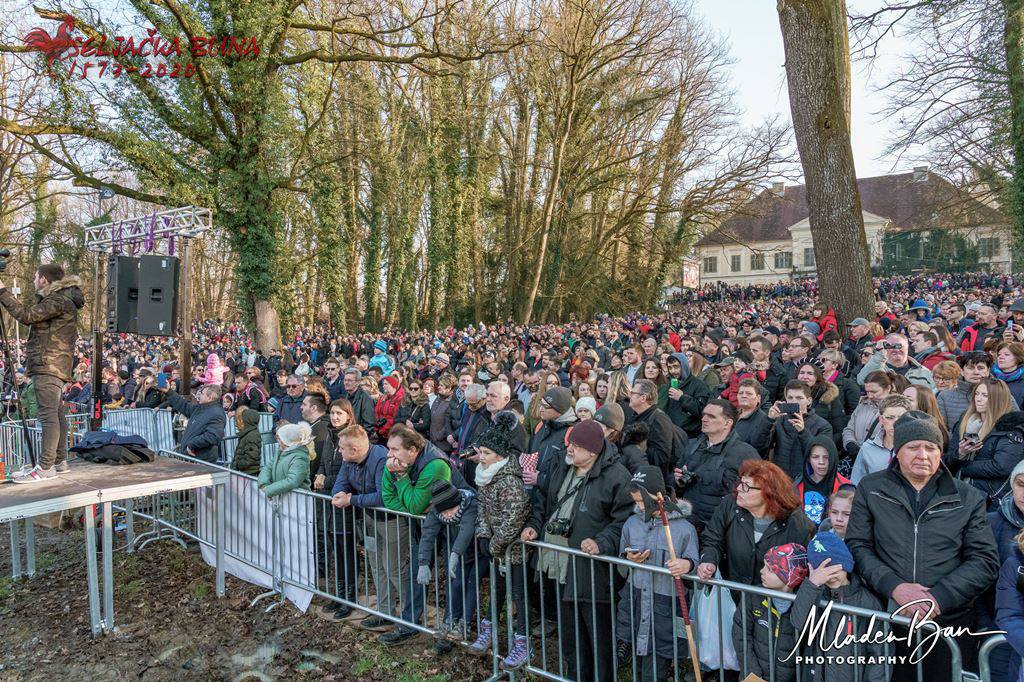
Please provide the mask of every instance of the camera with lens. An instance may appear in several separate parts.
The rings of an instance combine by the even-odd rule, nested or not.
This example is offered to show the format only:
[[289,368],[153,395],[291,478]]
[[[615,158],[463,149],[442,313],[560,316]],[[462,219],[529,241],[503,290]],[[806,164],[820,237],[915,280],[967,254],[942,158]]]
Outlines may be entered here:
[[681,468],[678,480],[680,486],[685,487],[689,486],[697,479],[697,475],[693,472],[686,468]]
[[11,250],[4,248],[0,248],[0,272],[4,272],[6,270],[8,263],[8,259],[11,255]]
[[546,524],[545,529],[546,533],[550,535],[557,536],[568,537],[571,525],[569,520],[565,519],[553,519]]

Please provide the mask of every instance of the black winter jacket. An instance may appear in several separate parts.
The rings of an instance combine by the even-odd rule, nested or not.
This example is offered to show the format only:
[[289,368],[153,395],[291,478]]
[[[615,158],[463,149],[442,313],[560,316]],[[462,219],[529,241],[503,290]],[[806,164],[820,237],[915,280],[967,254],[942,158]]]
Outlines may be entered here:
[[[568,536],[568,547],[579,550],[584,539],[594,539],[602,556],[618,556],[621,529],[632,512],[634,504],[627,489],[631,476],[624,466],[613,460],[607,444],[584,479],[581,489],[577,493],[571,514]],[[562,601],[578,600],[605,603],[610,602],[609,579],[609,563],[573,557],[568,568],[567,584],[562,591]],[[562,459],[553,469],[545,487],[538,486],[537,504],[533,505],[527,526],[536,530],[541,541],[545,536],[545,525],[555,512],[561,486],[573,468]]]
[[871,588],[885,599],[890,599],[893,591],[901,582],[918,583],[928,588],[937,601],[940,609],[939,623],[953,620],[968,612],[973,601],[996,579],[999,567],[997,547],[986,518],[984,497],[976,488],[954,478],[943,465],[921,493],[932,496],[921,513],[916,514],[908,499],[908,484],[899,470],[899,460],[894,457],[888,469],[866,476],[858,486],[845,540],[854,557],[857,570]]
[[958,455],[959,443],[959,429],[955,426],[946,451],[945,462],[950,469],[957,477],[971,484],[986,496],[987,508],[991,510],[997,507],[1000,499],[1011,490],[1009,477],[1014,467],[1024,456],[1024,412],[1014,411],[1006,414],[997,421],[992,430],[984,439],[981,447],[971,460],[960,459]]
[[[791,603],[780,604],[768,596],[750,595],[746,601],[748,613],[745,618],[738,607],[732,626],[732,640],[740,661],[745,661],[750,675],[756,675],[763,680],[773,679],[777,682],[792,682],[796,676],[795,657],[789,655],[794,649],[796,642],[796,631],[787,610],[779,610],[783,606],[789,607]],[[776,660],[773,667],[772,662],[773,653]],[[770,672],[774,667],[774,677]]]
[[760,540],[755,543],[753,516],[749,511],[738,506],[734,497],[730,495],[722,499],[711,520],[701,534],[701,563],[708,562],[717,566],[725,579],[750,585],[760,585],[760,571],[763,566],[765,554],[773,547],[789,543],[798,543],[806,547],[816,528],[801,509],[794,510],[787,518],[773,521],[765,531]]
[[802,474],[804,465],[804,456],[811,442],[818,436],[833,437],[832,429],[829,423],[816,414],[804,414],[804,428],[800,433],[793,427],[787,415],[783,415],[776,419],[773,431],[773,443],[771,460],[781,468],[794,480]]
[[185,415],[188,419],[179,447],[180,453],[185,453],[190,447],[197,458],[209,462],[216,462],[220,452],[220,444],[224,434],[226,422],[226,415],[220,401],[201,404],[187,401],[175,392],[171,391],[166,394],[167,401],[174,410]]
[[528,445],[527,452],[538,454],[538,473],[537,488],[544,489],[553,470],[558,463],[564,461],[566,450],[566,443],[567,431],[576,422],[561,422],[545,420],[533,434]]
[[703,408],[712,397],[711,391],[707,384],[695,377],[690,373],[688,361],[684,353],[673,354],[681,365],[682,375],[679,388],[683,394],[680,398],[675,400],[670,397],[665,408],[666,413],[674,424],[685,431],[689,438],[693,438],[699,435],[701,430],[701,420]]
[[758,409],[746,418],[739,417],[733,430],[739,440],[752,446],[762,458],[767,458],[771,442],[773,423],[764,410]]
[[437,396],[430,408],[430,417],[429,440],[446,454],[451,452],[452,448],[451,444],[447,442],[447,437],[453,433],[451,430],[448,415],[450,399]]
[[693,441],[677,462],[678,468],[685,468],[695,476],[689,484],[681,485],[681,497],[691,503],[694,511],[690,520],[700,530],[709,523],[724,496],[730,496],[738,476],[738,471],[743,461],[758,458],[758,454],[754,448],[740,439],[734,431],[723,442],[709,447],[707,436],[703,435]]

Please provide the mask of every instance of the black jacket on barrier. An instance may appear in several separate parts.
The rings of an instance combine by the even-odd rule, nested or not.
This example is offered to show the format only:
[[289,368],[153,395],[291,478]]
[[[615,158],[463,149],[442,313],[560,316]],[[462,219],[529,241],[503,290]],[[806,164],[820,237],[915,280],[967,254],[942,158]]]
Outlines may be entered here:
[[[607,444],[586,476],[582,486],[576,495],[572,511],[569,517],[568,547],[578,550],[585,539],[593,539],[597,544],[601,555],[618,556],[621,529],[632,512],[634,504],[627,489],[631,476],[623,465],[614,460]],[[567,583],[562,592],[563,601],[579,600],[607,603],[611,598],[609,563],[574,556],[569,564]],[[543,541],[547,522],[554,514],[561,486],[572,467],[563,460],[553,466],[547,485],[537,491],[537,504],[533,505],[530,518],[526,525],[537,531],[539,539]]]
[[626,423],[631,424],[640,422],[647,423],[648,431],[646,452],[649,463],[662,471],[667,489],[674,485],[673,469],[682,453],[688,449],[689,438],[684,430],[676,426],[664,411],[656,406],[652,406],[642,413],[637,413]]
[[827,421],[813,412],[804,415],[804,430],[798,432],[785,414],[776,419],[773,429],[773,439],[772,454],[769,459],[783,469],[790,478],[794,480],[803,473],[805,454],[812,441],[818,436],[833,437],[832,427]]
[[187,455],[187,449],[191,448],[196,458],[209,462],[216,462],[219,456],[220,444],[224,436],[226,423],[226,414],[219,400],[208,403],[197,403],[189,402],[172,390],[166,394],[167,401],[174,410],[186,416],[188,421],[179,445],[179,452]]
[[884,599],[889,599],[897,585],[904,583],[917,583],[926,587],[937,600],[941,613],[937,620],[939,624],[956,619],[967,612],[976,598],[994,582],[999,569],[998,553],[992,530],[986,521],[986,497],[969,483],[955,479],[943,465],[917,497],[921,502],[919,511],[915,511],[908,498],[910,485],[899,471],[899,460],[894,457],[888,469],[866,476],[858,485],[845,541],[854,557],[857,570],[871,588]]
[[740,507],[731,495],[723,499],[701,535],[701,562],[716,564],[726,580],[752,585],[760,585],[760,571],[763,566],[765,554],[773,547],[789,543],[799,543],[805,547],[817,529],[800,508],[795,510],[786,518],[772,521],[758,542],[754,540],[754,516],[747,510]]

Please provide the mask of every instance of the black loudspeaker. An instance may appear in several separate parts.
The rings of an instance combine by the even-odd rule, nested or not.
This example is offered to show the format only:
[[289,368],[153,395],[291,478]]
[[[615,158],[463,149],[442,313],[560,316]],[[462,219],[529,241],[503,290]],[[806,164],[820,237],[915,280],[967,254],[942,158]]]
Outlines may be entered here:
[[135,257],[111,255],[108,262],[107,305],[107,332],[117,332],[136,333],[138,326],[138,312],[140,259]]
[[136,333],[149,336],[171,336],[176,334],[179,269],[179,260],[175,256],[143,255],[140,260],[138,283],[138,309]]

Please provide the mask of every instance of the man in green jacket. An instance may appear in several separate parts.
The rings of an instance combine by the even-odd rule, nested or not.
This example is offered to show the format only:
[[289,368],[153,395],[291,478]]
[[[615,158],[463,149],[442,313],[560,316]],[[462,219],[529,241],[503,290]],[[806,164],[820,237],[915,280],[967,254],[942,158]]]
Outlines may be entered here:
[[[430,506],[432,498],[431,488],[437,480],[449,481],[458,488],[468,487],[460,473],[451,467],[447,458],[439,449],[414,430],[397,423],[388,434],[388,456],[381,482],[382,499],[387,510],[422,516]],[[402,606],[401,619],[407,622],[420,622],[423,612],[423,588],[413,581],[419,567],[415,549],[419,541],[420,530],[418,521],[396,514],[387,514],[384,521],[378,521],[376,537],[385,541],[378,544],[378,553],[383,549],[386,569],[391,575],[399,575]],[[383,644],[396,645],[416,635],[416,630],[401,625],[378,638]]]

